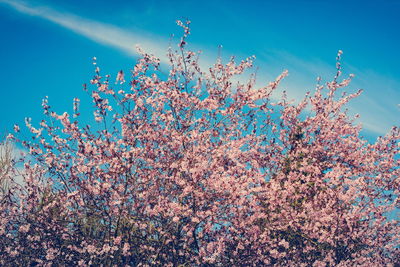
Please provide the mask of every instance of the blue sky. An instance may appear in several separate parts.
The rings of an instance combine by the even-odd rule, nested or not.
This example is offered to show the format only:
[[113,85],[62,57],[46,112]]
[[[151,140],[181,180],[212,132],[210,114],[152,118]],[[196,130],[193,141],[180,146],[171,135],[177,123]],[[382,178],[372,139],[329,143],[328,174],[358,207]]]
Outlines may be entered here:
[[343,61],[344,74],[355,73],[355,78],[347,90],[353,92],[360,88],[364,89],[364,94],[350,104],[349,108],[352,113],[360,113],[365,135],[370,138],[385,134],[392,125],[400,125],[399,113],[400,93],[400,21],[398,17],[400,10],[400,1],[389,0],[383,1],[216,1],[93,1],[89,0],[71,1],[62,0],[54,1],[47,0],[31,1],[0,0],[0,30],[1,34],[0,51],[1,106],[3,111],[0,116],[0,135],[10,131],[14,123],[23,124],[24,117],[32,117],[32,123],[37,125],[43,117],[40,102],[47,94],[51,105],[56,112],[72,111],[72,98],[77,97],[82,98],[82,110],[89,110],[91,104],[82,89],[82,84],[88,82],[93,74],[92,56],[96,56],[103,73],[115,74],[121,69],[128,71],[136,61],[135,45],[139,44],[146,50],[164,58],[172,33],[179,37],[181,30],[176,25],[175,20],[189,18],[192,22],[192,34],[189,39],[189,47],[203,52],[203,65],[211,64],[217,55],[219,45],[223,46],[222,55],[227,58],[232,55],[243,58],[253,55],[257,57],[256,64],[259,68],[257,75],[260,85],[273,79],[285,69],[289,69],[289,75],[282,84],[281,90],[287,90],[290,98],[298,99],[306,92],[314,89],[316,77],[321,76],[324,81],[329,81],[335,73],[335,59],[338,49],[344,50]]

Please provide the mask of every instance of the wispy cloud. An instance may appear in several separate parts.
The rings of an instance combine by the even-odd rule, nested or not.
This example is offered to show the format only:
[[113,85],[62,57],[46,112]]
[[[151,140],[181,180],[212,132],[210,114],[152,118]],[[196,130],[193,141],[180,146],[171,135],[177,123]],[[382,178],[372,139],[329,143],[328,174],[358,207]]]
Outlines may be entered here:
[[[11,7],[15,10],[27,15],[38,17],[44,19],[61,26],[95,42],[104,45],[112,47],[124,52],[128,55],[138,55],[136,45],[138,45],[147,53],[151,53],[160,59],[162,64],[170,64],[167,55],[167,50],[170,44],[170,40],[166,38],[157,37],[156,40],[148,38],[141,34],[112,25],[89,19],[47,6],[33,5],[23,1],[17,0],[0,0],[0,3],[4,3]],[[201,66],[206,69],[212,64],[211,55],[203,55],[199,62]],[[190,48],[197,49],[193,44]]]
[[47,6],[35,6],[22,1],[4,0],[0,0],[0,3],[4,3],[16,10],[24,14],[38,17],[59,25],[98,43],[116,48],[130,55],[137,54],[135,47],[138,43],[141,47],[145,47],[146,52],[150,52],[160,56],[162,61],[166,59],[161,56],[165,54],[167,43],[162,41],[154,42],[138,34],[136,34],[131,31],[127,31],[116,26],[84,18],[67,12],[63,12]]

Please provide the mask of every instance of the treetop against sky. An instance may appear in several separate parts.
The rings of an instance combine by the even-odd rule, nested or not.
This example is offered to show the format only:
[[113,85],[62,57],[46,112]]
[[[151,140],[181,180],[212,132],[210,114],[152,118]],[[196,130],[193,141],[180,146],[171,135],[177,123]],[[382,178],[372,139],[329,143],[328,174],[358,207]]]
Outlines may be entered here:
[[[395,214],[400,205],[400,131],[396,106],[398,97],[395,62],[397,37],[387,37],[397,5],[394,1],[384,5],[306,2],[285,2],[278,5],[262,2],[247,4],[220,2],[194,4],[190,2],[116,2],[106,5],[101,2],[83,1],[78,7],[62,1],[55,4],[49,1],[32,2],[1,0],[1,20],[13,27],[4,27],[7,66],[3,72],[5,130],[14,130],[7,136],[30,154],[18,162],[1,160],[0,225],[0,265],[138,266],[387,266],[399,264],[400,223]],[[200,22],[192,29],[189,20],[176,20],[179,27],[171,28],[177,17],[184,14]],[[382,42],[373,44],[364,41],[372,34]],[[380,19],[371,23],[368,16],[373,14]],[[35,100],[42,101],[42,109],[35,108]],[[342,49],[351,55],[346,62]],[[374,53],[378,44],[386,48]]]
[[372,138],[385,133],[390,127],[398,122],[398,104],[400,100],[399,35],[395,34],[400,25],[396,15],[400,9],[400,3],[396,1],[386,1],[379,3],[375,1],[257,1],[246,2],[236,1],[203,1],[199,3],[191,1],[115,1],[111,4],[107,1],[81,1],[77,4],[69,1],[38,1],[0,0],[2,42],[1,46],[2,108],[10,112],[3,112],[0,119],[3,132],[10,131],[15,122],[22,123],[25,117],[40,119],[40,111],[35,104],[39,103],[44,96],[49,96],[50,101],[62,111],[71,110],[70,101],[75,97],[82,97],[81,85],[91,70],[91,57],[96,56],[105,67],[104,71],[111,74],[123,69],[128,71],[138,56],[134,45],[139,44],[146,50],[163,59],[169,44],[175,40],[171,35],[179,33],[174,23],[176,19],[191,18],[193,34],[188,40],[193,50],[203,50],[201,58],[206,66],[213,62],[219,53],[226,60],[233,54],[242,59],[255,54],[258,68],[257,81],[261,85],[270,81],[285,69],[289,69],[289,76],[281,83],[281,90],[287,90],[289,98],[299,101],[304,93],[313,89],[318,75],[326,82],[335,74],[334,57],[338,49],[344,50],[343,72],[356,74],[350,87],[355,90],[364,88],[364,93],[350,105],[350,111],[361,115],[365,135]]
[[[23,145],[32,157],[23,160],[23,168],[12,168],[3,176],[8,182],[0,197],[0,217],[3,227],[0,232],[0,263],[4,265],[59,265],[202,266],[384,266],[399,264],[399,219],[388,216],[399,208],[400,128],[394,127],[383,137],[370,144],[360,135],[361,127],[354,124],[354,117],[346,113],[346,105],[361,95],[361,91],[345,93],[353,75],[343,76],[339,50],[336,60],[336,73],[331,81],[323,84],[319,80],[316,88],[297,103],[292,103],[284,94],[277,100],[272,96],[288,73],[284,71],[266,86],[258,88],[254,74],[243,82],[241,75],[248,70],[254,70],[254,57],[239,61],[232,57],[226,64],[220,59],[206,68],[199,64],[198,53],[187,49],[187,39],[190,32],[189,23],[178,22],[184,32],[176,47],[168,51],[167,60],[171,63],[168,72],[161,68],[162,60],[139,49],[140,58],[131,70],[129,77],[121,70],[114,77],[103,73],[93,57],[94,76],[83,89],[88,93],[94,108],[91,125],[86,125],[81,116],[79,99],[74,99],[72,112],[56,113],[45,97],[42,104],[45,119],[40,122],[40,129],[27,120],[30,138],[23,137],[17,125],[8,138]],[[17,174],[22,178],[22,183],[15,183]]]

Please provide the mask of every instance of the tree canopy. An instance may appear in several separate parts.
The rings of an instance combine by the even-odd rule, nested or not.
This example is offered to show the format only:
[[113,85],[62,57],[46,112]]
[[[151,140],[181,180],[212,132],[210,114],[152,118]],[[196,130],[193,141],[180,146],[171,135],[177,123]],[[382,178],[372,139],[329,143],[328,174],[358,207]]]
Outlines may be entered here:
[[109,75],[103,75],[94,58],[95,75],[84,88],[94,103],[94,123],[85,125],[80,118],[79,99],[74,99],[74,113],[55,114],[44,98],[43,108],[46,119],[40,122],[40,128],[33,126],[28,119],[26,124],[32,135],[32,140],[20,140],[17,135],[8,137],[24,145],[31,155],[19,172],[24,182],[15,186],[2,199],[0,209],[0,263],[6,266],[15,265],[28,266],[32,265],[177,266],[384,266],[399,263],[399,220],[386,217],[399,207],[400,169],[399,150],[400,130],[396,127],[372,144],[359,135],[362,128],[347,113],[345,105],[362,92],[346,94],[343,88],[348,85],[352,77],[341,79],[340,50],[337,59],[337,73],[333,80],[324,84],[319,80],[315,90],[296,103],[290,102],[284,93],[280,100],[272,96],[287,71],[265,86],[257,88],[254,74],[244,82],[242,73],[252,71],[253,57],[238,62],[233,58],[224,64],[220,58],[210,68],[204,69],[198,63],[199,54],[185,48],[190,24],[179,22],[185,31],[177,49],[168,49],[168,72],[157,57],[141,51],[141,57],[128,75],[120,70],[115,80]]

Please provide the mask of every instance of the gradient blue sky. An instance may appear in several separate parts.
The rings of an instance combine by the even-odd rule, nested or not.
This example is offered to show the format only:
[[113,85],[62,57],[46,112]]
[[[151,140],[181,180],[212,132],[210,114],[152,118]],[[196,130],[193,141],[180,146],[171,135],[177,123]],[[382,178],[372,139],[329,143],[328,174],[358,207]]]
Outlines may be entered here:
[[24,117],[32,117],[33,124],[37,125],[43,117],[40,102],[47,94],[51,105],[56,112],[72,111],[72,99],[77,96],[83,99],[82,109],[89,109],[91,104],[82,90],[82,84],[89,81],[93,74],[92,56],[96,56],[103,73],[115,74],[121,69],[128,71],[136,61],[135,45],[140,44],[146,50],[164,58],[172,33],[179,37],[181,30],[174,22],[178,19],[189,18],[192,22],[192,34],[189,39],[190,48],[203,51],[203,65],[210,64],[217,57],[218,45],[223,45],[222,53],[223,57],[235,55],[239,58],[255,55],[260,84],[275,78],[284,69],[289,69],[289,75],[281,86],[281,90],[287,90],[290,98],[298,99],[307,91],[314,89],[316,77],[321,76],[324,81],[329,81],[335,73],[335,59],[338,49],[343,50],[344,74],[355,73],[355,79],[347,90],[353,92],[360,88],[364,89],[363,95],[348,106],[352,113],[360,113],[365,135],[370,139],[386,133],[392,125],[399,125],[400,81],[400,1],[389,0],[377,1],[212,1],[94,1],[90,0],[70,1],[64,0],[52,1],[48,0],[26,1],[0,0],[0,63],[1,95],[0,134],[10,131],[14,123],[23,125]]

